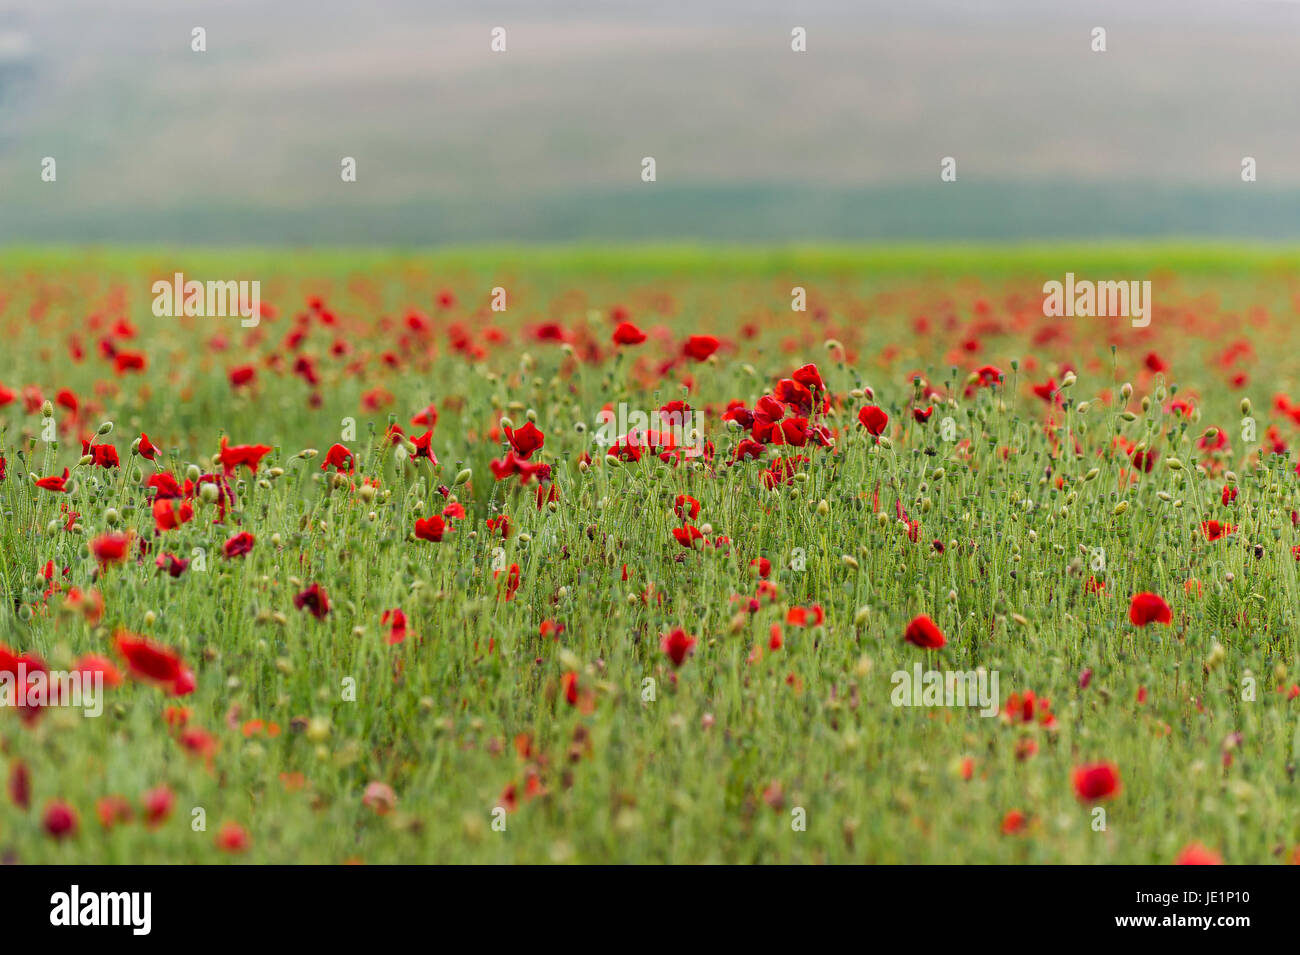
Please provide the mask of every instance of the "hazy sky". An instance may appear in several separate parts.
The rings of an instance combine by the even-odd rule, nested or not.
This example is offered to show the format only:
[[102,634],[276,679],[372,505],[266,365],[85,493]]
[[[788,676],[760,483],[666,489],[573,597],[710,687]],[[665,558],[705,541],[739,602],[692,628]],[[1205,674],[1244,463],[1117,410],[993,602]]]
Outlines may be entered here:
[[[936,184],[941,157],[956,156],[960,184],[1107,185],[1239,189],[1241,157],[1256,157],[1261,189],[1300,189],[1300,4],[1278,0],[896,0],[889,2],[661,0],[651,3],[534,0],[507,2],[228,0],[179,4],[166,0],[0,0],[0,238],[21,238],[28,224],[97,222],[96,230],[136,213],[251,207],[268,211],[386,208],[424,202],[507,204],[523,208],[614,192],[642,202],[641,158],[654,155],[661,189],[861,190]],[[49,155],[58,161],[58,185],[40,183],[40,161]],[[357,159],[358,183],[343,185],[338,171],[344,155]],[[507,29],[507,53],[489,50],[491,27]],[[791,52],[790,29],[807,28],[808,52]],[[1106,28],[1108,52],[1090,50],[1090,31]],[[190,50],[190,30],[207,30],[207,52]]]

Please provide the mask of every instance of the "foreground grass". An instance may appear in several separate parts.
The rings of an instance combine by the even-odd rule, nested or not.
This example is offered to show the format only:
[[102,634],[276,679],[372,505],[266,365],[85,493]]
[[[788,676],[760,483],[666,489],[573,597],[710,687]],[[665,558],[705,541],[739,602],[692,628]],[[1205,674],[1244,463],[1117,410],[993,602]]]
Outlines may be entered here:
[[[1297,581],[1294,460],[1260,452],[1270,425],[1285,445],[1298,425],[1273,399],[1297,392],[1294,251],[1106,247],[1039,250],[538,250],[382,254],[9,250],[1,267],[8,389],[74,390],[80,410],[57,406],[58,444],[42,441],[42,418],[19,398],[0,409],[8,477],[0,486],[4,643],[64,668],[88,652],[108,655],[121,628],[176,649],[196,673],[196,692],[177,699],[135,680],[109,691],[102,719],[54,708],[31,723],[0,713],[4,756],[31,772],[30,808],[0,804],[0,853],[17,861],[188,861],[1167,862],[1198,841],[1232,862],[1286,861],[1300,840],[1295,810]],[[749,407],[804,363],[816,362],[830,394],[834,448],[776,448],[770,456],[804,455],[790,481],[764,482],[767,460],[730,463],[741,435],[720,418],[732,398]],[[608,463],[590,435],[605,404],[651,411],[680,396],[704,412],[712,459]],[[997,671],[1001,698],[1030,691],[1050,700],[1054,727],[982,718],[972,709],[894,707],[890,675],[920,662],[936,669]],[[1146,332],[1112,320],[1062,322],[1041,317],[1041,282],[1096,268],[1098,278],[1158,277],[1157,319]],[[256,473],[237,468],[225,521],[196,495],[194,521],[157,535],[145,481],[156,471],[210,473],[221,438],[272,447]],[[178,269],[195,278],[259,278],[279,317],[246,331],[233,319],[155,319],[149,283]],[[537,484],[493,479],[490,461],[505,457],[501,417],[542,429],[556,500],[537,507]],[[165,821],[101,827],[94,806],[114,793],[132,800],[163,784],[176,796]],[[440,411],[431,446],[441,464],[416,463],[384,434],[433,403]],[[1100,819],[1070,786],[1073,768],[1111,761],[1123,783]],[[87,543],[127,527],[153,547],[148,556],[99,569]],[[440,485],[467,510],[440,544],[412,538],[414,522],[449,505]],[[79,466],[79,444],[107,420],[122,468]],[[678,494],[700,501],[696,525],[712,546],[684,549],[672,536]],[[1171,626],[1129,624],[1130,595],[1158,592],[1174,611]],[[216,742],[209,754],[188,751],[163,714],[178,705]],[[928,613],[948,637],[941,651],[923,651],[901,640],[909,620]],[[725,347],[708,361],[664,364],[693,332],[718,334]],[[620,304],[651,339],[615,356],[609,310]],[[49,801],[64,800],[81,816],[76,835],[56,841],[41,825]],[[145,373],[117,375],[98,350],[103,339],[148,355]],[[660,636],[679,626],[699,641],[680,669],[660,649]],[[322,620],[295,608],[293,597],[318,582],[333,605]],[[195,555],[207,562],[174,579],[153,566],[159,552]],[[101,620],[66,610],[69,587],[103,595]],[[357,473],[337,478],[321,459],[337,441],[356,454]],[[224,820],[248,831],[248,849],[228,856],[213,845]],[[316,295],[336,319],[310,318],[296,348],[285,339]],[[866,403],[889,413],[884,443],[856,423]],[[225,558],[221,545],[239,530],[257,537],[246,557]],[[142,430],[164,451],[152,465],[128,451]],[[393,646],[382,613],[404,610],[410,634]],[[73,467],[68,496],[30,483]],[[971,371],[988,363],[1005,373],[1002,383],[972,387]],[[411,336],[401,320],[414,307],[429,316],[428,335]],[[256,365],[257,385],[232,390],[228,369]],[[821,626],[791,625],[789,609],[818,605]],[[532,335],[547,321],[564,326],[568,347]],[[791,317],[791,285],[808,287],[810,311]],[[768,558],[775,591],[758,592],[755,559]],[[1150,472],[1134,468],[1133,446],[1158,452]],[[311,357],[318,382],[292,373],[298,355]],[[487,309],[492,287],[508,289],[508,311]],[[1213,542],[1201,529],[1211,519],[1236,528]],[[481,352],[449,348],[456,324]],[[1027,819],[1019,835],[1001,832],[1011,810]],[[433,296],[445,287],[459,303],[439,310]],[[53,560],[57,589],[35,572]],[[486,525],[507,513],[508,537]]]

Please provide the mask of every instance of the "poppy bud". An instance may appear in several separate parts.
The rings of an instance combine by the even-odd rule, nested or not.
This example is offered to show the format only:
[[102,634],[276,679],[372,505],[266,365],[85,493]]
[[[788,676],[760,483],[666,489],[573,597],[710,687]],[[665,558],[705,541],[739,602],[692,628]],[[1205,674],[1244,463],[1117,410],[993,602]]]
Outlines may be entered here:
[[842,562],[845,566],[855,570],[859,569],[859,563],[852,555],[844,554],[841,558]]
[[1084,477],[1084,482],[1090,482],[1098,477],[1101,469],[1094,467],[1087,472]]
[[1118,516],[1124,513],[1128,509],[1129,503],[1127,500],[1123,500],[1116,505],[1112,512],[1113,516]]
[[514,426],[513,420],[506,416],[502,416],[499,421],[500,428],[504,431],[509,430],[513,430]]
[[211,504],[216,502],[220,495],[220,490],[213,482],[205,482],[200,486],[199,493],[200,498],[204,503]]
[[1247,417],[1251,415],[1252,409],[1252,405],[1249,398],[1243,398],[1240,404],[1240,410],[1243,417]]
[[107,436],[113,431],[114,425],[112,421],[106,421],[101,424],[97,430],[97,436]]
[[1063,390],[1072,386],[1077,382],[1077,376],[1071,372],[1067,372],[1064,376],[1059,389]]
[[1121,388],[1121,397],[1126,401],[1130,398],[1133,392],[1133,387],[1130,382],[1125,382]]
[[816,506],[816,510],[819,516],[827,516],[830,510],[828,502],[824,499],[821,499]]
[[853,622],[856,627],[865,624],[870,614],[870,609],[869,605],[864,605],[857,610],[854,615]]
[[105,510],[104,515],[105,523],[109,526],[116,526],[120,521],[120,513],[114,508],[110,507]]
[[52,402],[48,398],[42,403],[41,410],[41,414],[43,418],[52,418],[54,414],[54,407]]
[[186,473],[187,479],[192,483],[197,481],[201,475],[202,472],[198,466],[192,464],[188,466]]
[[1081,415],[1086,415],[1091,406],[1090,402],[1085,401],[1078,404],[1076,410]]
[[1182,470],[1184,466],[1183,462],[1179,459],[1174,457],[1167,458],[1167,466],[1172,470]]
[[453,486],[459,486],[468,482],[472,477],[472,469],[466,468],[458,472],[453,482]]

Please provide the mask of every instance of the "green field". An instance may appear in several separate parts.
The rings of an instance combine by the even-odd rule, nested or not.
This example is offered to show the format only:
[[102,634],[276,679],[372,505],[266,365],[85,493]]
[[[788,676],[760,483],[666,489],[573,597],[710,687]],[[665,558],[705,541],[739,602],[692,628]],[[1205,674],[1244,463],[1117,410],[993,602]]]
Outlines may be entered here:
[[[21,862],[805,862],[1170,863],[1196,843],[1230,863],[1292,862],[1300,845],[1296,612],[1300,607],[1300,498],[1293,445],[1300,430],[1300,248],[1186,245],[487,248],[319,252],[10,247],[0,252],[0,456],[1,644],[61,671],[98,654],[123,675],[97,719],[65,705],[0,715],[0,756],[11,784],[0,804],[0,858]],[[604,406],[653,412],[679,398],[703,416],[704,456],[610,460],[592,439]],[[248,330],[235,318],[155,317],[150,286],[178,271],[196,280],[256,280],[275,313]],[[924,669],[997,673],[1000,699],[1040,700],[1032,721],[949,706],[894,706],[893,674]],[[1152,280],[1155,320],[1044,318],[1041,285],[1070,271],[1097,280]],[[782,417],[825,429],[826,444],[754,439],[753,427],[723,420],[730,401],[751,413],[809,363],[824,382],[808,408],[781,399]],[[123,631],[174,651],[193,674],[194,691],[178,696],[140,676],[116,649]],[[550,475],[494,477],[511,447],[501,419],[546,435],[525,460]],[[192,518],[160,531],[155,474],[175,477]],[[1121,786],[1106,799],[1077,793],[1075,769],[1102,762],[1117,770]],[[1171,622],[1133,625],[1129,598],[1144,591],[1167,600]],[[903,640],[915,617],[932,617],[947,644],[928,651]],[[256,469],[217,459],[223,443],[268,447]],[[461,504],[439,543],[415,536],[416,523]],[[697,641],[677,667],[660,644],[677,627]],[[613,311],[646,333],[642,344],[615,347]],[[682,354],[689,335],[716,335],[721,347],[702,361]],[[115,447],[120,467],[84,462],[81,440]],[[329,595],[321,619],[294,603],[314,583]],[[95,541],[127,534],[122,561],[95,557]],[[865,405],[889,416],[879,440],[858,422]],[[226,557],[222,546],[241,531],[256,538],[246,555]],[[156,566],[164,552],[193,562],[176,578]],[[131,450],[143,431],[161,451],[151,463]],[[406,639],[392,644],[389,610],[407,616]],[[352,452],[350,465],[321,467],[334,444]],[[406,444],[427,430],[435,465]],[[69,468],[65,494],[34,485]],[[674,513],[679,494],[699,501],[697,516]],[[760,444],[757,459],[735,460],[744,439]],[[791,312],[793,287],[806,289],[808,311]],[[437,423],[411,421],[433,404]]]

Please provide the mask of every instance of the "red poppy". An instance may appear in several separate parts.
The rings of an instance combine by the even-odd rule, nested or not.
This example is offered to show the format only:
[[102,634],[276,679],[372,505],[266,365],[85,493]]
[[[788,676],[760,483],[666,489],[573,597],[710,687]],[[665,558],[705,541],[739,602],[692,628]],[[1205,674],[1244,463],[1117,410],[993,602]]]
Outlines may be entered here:
[[191,520],[194,515],[193,506],[187,501],[181,501],[168,497],[156,497],[152,505],[152,509],[156,530],[160,532],[174,530]]
[[61,476],[49,476],[35,480],[35,485],[39,488],[58,493],[66,493],[67,489],[66,484],[70,474],[69,469],[65,467]]
[[1236,531],[1236,526],[1228,524],[1222,524],[1216,520],[1208,520],[1201,523],[1201,528],[1203,533],[1207,540],[1212,542],[1220,539],[1225,536],[1230,535]]
[[1198,843],[1191,843],[1181,851],[1175,861],[1174,865],[1223,865],[1220,854]]
[[135,635],[123,630],[117,632],[114,639],[117,650],[123,656],[132,675],[138,678],[168,688],[173,695],[180,696],[192,692],[195,686],[193,673],[185,667],[179,655],[171,649],[155,643],[144,637]]
[[105,686],[114,687],[121,685],[123,681],[122,675],[110,660],[97,654],[86,654],[77,660],[73,667],[73,671],[87,676],[100,675]]
[[144,807],[144,819],[146,824],[151,827],[155,827],[165,821],[171,813],[175,803],[175,795],[169,787],[163,784],[145,793],[142,800]]
[[1117,794],[1120,788],[1120,779],[1117,767],[1107,761],[1078,767],[1073,772],[1073,784],[1077,798],[1083,802],[1096,802],[1108,799]]
[[220,452],[218,457],[226,474],[232,473],[237,466],[242,465],[252,472],[256,472],[261,459],[273,450],[268,446],[262,445],[249,445],[229,446],[226,438],[223,436],[220,443]]
[[1140,627],[1154,622],[1168,625],[1172,623],[1172,614],[1169,605],[1158,595],[1148,592],[1142,592],[1134,595],[1131,601],[1129,616],[1132,623]]
[[140,455],[150,461],[154,461],[158,452],[158,448],[154,445],[146,434],[142,432],[140,436],[137,448]]
[[243,853],[250,847],[250,839],[248,833],[243,827],[233,822],[225,822],[218,833],[215,841],[216,845],[220,850],[231,853]]
[[889,415],[876,405],[867,405],[860,410],[858,416],[859,423],[872,435],[878,436],[888,427]]
[[694,547],[695,541],[704,539],[704,535],[700,529],[692,525],[684,525],[683,527],[673,528],[672,533],[678,544],[683,547],[689,549]]
[[904,641],[925,649],[937,649],[943,647],[946,643],[946,639],[943,633],[928,615],[919,615],[908,624],[904,636]]
[[661,636],[661,649],[669,658],[675,668],[679,668],[695,647],[697,642],[695,638],[689,635],[681,628],[676,628],[669,633]]
[[255,543],[255,536],[248,532],[241,532],[227,539],[223,548],[224,555],[229,559],[246,555],[251,551]]
[[78,827],[78,817],[76,812],[70,805],[60,800],[53,800],[46,806],[42,821],[43,827],[48,834],[57,839],[67,838],[75,835]]
[[716,337],[704,335],[694,335],[689,337],[683,347],[683,351],[685,355],[697,361],[703,362],[720,347],[720,342]]
[[383,611],[381,618],[381,624],[389,627],[388,644],[393,645],[403,642],[407,636],[407,618],[403,611],[399,608]]
[[343,473],[352,474],[355,468],[353,453],[344,445],[336,443],[329,448],[320,469],[327,470],[332,466],[336,473]]
[[913,408],[913,414],[914,420],[918,423],[924,423],[928,421],[932,415],[934,410],[933,406],[930,406],[925,409]]
[[628,346],[640,344],[646,340],[646,334],[631,322],[621,322],[613,333],[612,340],[614,344]]
[[313,583],[305,590],[296,595],[293,599],[294,606],[300,610],[306,610],[318,619],[322,619],[329,613],[330,607],[328,597],[325,590],[317,583]]
[[527,421],[523,428],[515,429],[508,427],[504,429],[507,437],[515,453],[519,459],[527,460],[534,452],[543,446],[545,436],[535,425],[532,421]]
[[414,524],[414,534],[419,539],[434,542],[441,542],[445,534],[449,532],[450,526],[441,515],[433,515],[427,518],[417,519]]
[[125,559],[129,546],[130,539],[127,534],[114,532],[102,535],[91,541],[90,548],[100,565],[104,567],[111,563],[121,562]]
[[685,495],[677,495],[674,508],[676,515],[684,521],[697,518],[700,510],[700,502],[695,498]]

